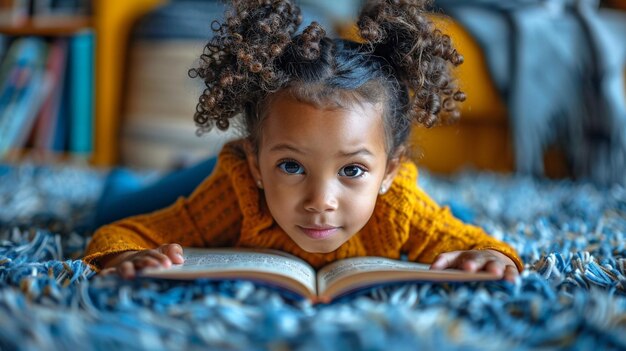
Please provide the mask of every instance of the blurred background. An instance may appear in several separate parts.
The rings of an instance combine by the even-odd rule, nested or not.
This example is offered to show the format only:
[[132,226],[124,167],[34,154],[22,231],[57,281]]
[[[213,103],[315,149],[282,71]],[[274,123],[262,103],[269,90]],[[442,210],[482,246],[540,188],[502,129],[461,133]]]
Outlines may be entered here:
[[[224,2],[205,0],[0,0],[0,158],[4,163],[34,162],[83,162],[96,167],[120,166],[165,170],[181,168],[217,154],[224,142],[238,135],[214,132],[196,138],[193,116],[198,97],[204,87],[186,74],[195,64],[211,34],[210,22],[223,16]],[[496,1],[490,0],[435,0],[433,20],[443,32],[449,34],[466,61],[458,70],[460,85],[468,97],[462,108],[461,120],[454,125],[415,129],[416,161],[434,172],[450,173],[467,168],[486,169],[501,172],[519,172],[556,177],[588,178],[604,183],[624,180],[626,161],[626,0],[601,1],[535,0]],[[361,0],[301,0],[305,24],[317,20],[337,36],[354,37],[354,22]]]

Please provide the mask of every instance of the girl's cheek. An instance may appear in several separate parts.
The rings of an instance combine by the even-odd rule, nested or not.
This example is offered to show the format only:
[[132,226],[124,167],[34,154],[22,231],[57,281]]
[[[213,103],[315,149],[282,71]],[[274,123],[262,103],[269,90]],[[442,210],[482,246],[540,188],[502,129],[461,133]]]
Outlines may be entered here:
[[278,169],[275,173],[274,179],[272,180],[274,184],[280,185],[283,186],[294,186],[300,184],[304,181],[304,177],[303,176],[295,175],[289,175]]
[[356,194],[354,195],[361,196],[369,197],[372,195],[377,195],[379,190],[378,183],[375,178],[371,174],[367,174],[362,177],[351,179],[347,179],[342,182],[343,187],[348,191]]

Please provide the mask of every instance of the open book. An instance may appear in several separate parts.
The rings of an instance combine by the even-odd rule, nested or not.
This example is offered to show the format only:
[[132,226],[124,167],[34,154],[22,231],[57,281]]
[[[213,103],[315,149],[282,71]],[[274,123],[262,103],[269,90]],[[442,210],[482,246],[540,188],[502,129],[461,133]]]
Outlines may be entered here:
[[497,280],[497,276],[484,272],[471,273],[458,270],[429,270],[429,265],[377,257],[359,257],[343,259],[329,264],[317,271],[302,259],[279,250],[230,248],[218,249],[194,248],[184,248],[185,263],[168,268],[151,268],[143,270],[139,275],[145,277],[184,280],[203,278],[210,279],[244,279],[263,283],[284,289],[315,302],[329,302],[338,297],[364,288],[388,283],[414,281],[428,281],[457,282]]

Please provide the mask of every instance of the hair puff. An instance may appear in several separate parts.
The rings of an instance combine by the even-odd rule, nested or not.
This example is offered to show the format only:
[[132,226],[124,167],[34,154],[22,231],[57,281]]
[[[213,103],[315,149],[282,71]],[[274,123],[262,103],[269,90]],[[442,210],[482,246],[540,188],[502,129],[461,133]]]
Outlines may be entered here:
[[431,4],[431,0],[371,0],[366,2],[360,14],[358,22],[359,34],[375,54],[386,58],[394,67],[397,72],[396,76],[412,91],[408,113],[414,121],[427,127],[456,120],[460,115],[456,102],[465,101],[465,94],[458,90],[450,66],[457,66],[463,62],[463,58],[452,45],[450,37],[437,30],[425,12]]
[[[302,20],[299,8],[287,0],[260,0],[256,1],[234,0],[223,22],[215,21],[210,25],[214,33],[212,38],[205,46],[198,67],[190,69],[189,74],[192,78],[200,77],[203,81],[206,87],[199,98],[194,117],[199,135],[209,131],[215,126],[221,130],[228,130],[231,118],[243,111],[245,103],[262,97],[263,93],[278,90],[283,82],[283,74],[275,68],[275,61],[290,43]],[[309,50],[314,51],[314,46]]]

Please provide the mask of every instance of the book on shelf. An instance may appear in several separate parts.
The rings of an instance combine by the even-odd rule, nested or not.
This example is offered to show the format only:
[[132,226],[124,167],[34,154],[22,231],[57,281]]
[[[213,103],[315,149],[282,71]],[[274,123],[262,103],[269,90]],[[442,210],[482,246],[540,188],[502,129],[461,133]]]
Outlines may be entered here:
[[206,279],[217,280],[248,280],[279,288],[316,303],[328,303],[340,297],[368,288],[388,284],[406,282],[465,282],[499,280],[497,276],[484,272],[471,273],[458,270],[430,270],[429,265],[379,257],[357,257],[338,260],[323,267],[317,271],[305,261],[295,256],[278,250],[235,248],[184,248],[185,263],[168,268],[149,268],[140,272],[140,277],[180,280]]
[[2,62],[0,64],[0,79],[1,83],[0,94],[0,109],[7,103],[4,99],[8,99],[7,94],[9,93],[8,89],[15,85],[16,76],[18,71],[16,68],[17,63],[21,60],[20,57],[24,55],[22,47],[24,42],[20,40],[16,40],[11,43],[3,56]]
[[68,108],[69,122],[69,151],[76,154],[88,154],[92,152],[93,146],[93,132],[94,70],[93,60],[94,58],[94,34],[92,30],[85,30],[70,37],[69,64],[68,68],[69,72],[69,104]]
[[[53,130],[51,131],[52,135],[51,147],[50,150],[57,154],[68,150],[68,139],[69,128],[68,107],[71,102],[69,96],[69,87],[67,83],[64,83],[60,90],[62,90],[58,114],[57,113],[56,123]],[[64,81],[67,82],[69,75],[66,68]]]
[[10,43],[0,65],[0,158],[10,159],[13,154],[19,157],[20,153],[12,154],[11,150],[22,150],[30,147],[38,151],[68,152],[79,155],[89,155],[93,147],[93,102],[94,98],[93,31],[87,30],[68,37],[47,38],[36,36],[17,36]]
[[68,47],[67,38],[59,37],[54,40],[51,44],[46,63],[46,73],[53,88],[49,92],[43,99],[42,105],[38,115],[33,135],[33,148],[41,150],[53,150],[53,146],[55,134],[63,121],[60,121],[61,105],[65,82],[65,77]]
[[41,21],[44,23],[48,23],[50,19],[57,19],[62,20],[79,16],[85,16],[91,14],[92,4],[92,0],[0,0],[0,26],[20,26],[25,24],[30,21],[37,25]]
[[5,58],[11,62],[11,68],[8,74],[8,79],[5,83],[0,98],[0,155],[4,155],[11,149],[21,148],[25,145],[27,138],[31,131],[42,102],[41,96],[45,96],[51,89],[49,77],[45,75],[44,60],[46,56],[47,46],[41,38],[26,37],[17,39],[13,44],[17,49],[9,51],[16,55]]
[[88,15],[91,11],[92,4],[93,0],[30,0],[33,2],[31,7],[32,9],[32,14],[34,18],[41,17],[64,17],[80,15]]
[[21,149],[26,146],[28,138],[32,131],[35,123],[37,114],[41,107],[43,101],[42,96],[48,95],[52,87],[49,78],[45,73],[43,67],[39,66],[33,70],[30,80],[24,88],[19,99],[13,115],[14,121],[12,128],[9,128],[9,134],[10,136],[8,140],[10,149]]

